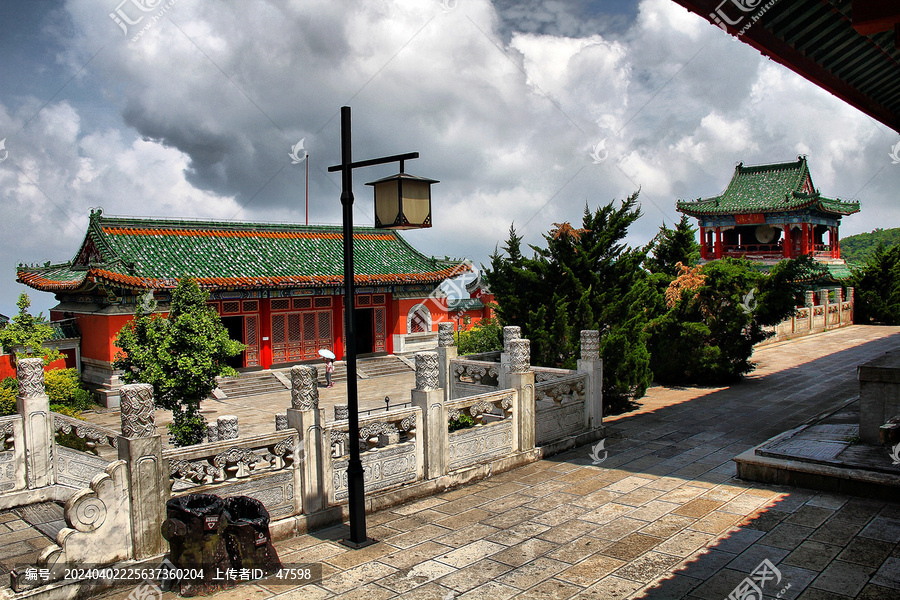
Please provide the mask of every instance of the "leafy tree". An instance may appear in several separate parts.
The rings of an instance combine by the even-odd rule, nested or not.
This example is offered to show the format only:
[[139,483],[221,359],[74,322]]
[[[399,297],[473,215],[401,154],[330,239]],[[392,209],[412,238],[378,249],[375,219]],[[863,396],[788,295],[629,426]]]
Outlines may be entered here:
[[200,402],[213,391],[216,376],[236,374],[228,365],[225,360],[242,352],[245,347],[242,343],[232,340],[215,311],[206,305],[208,294],[200,289],[195,280],[189,277],[183,277],[173,292],[168,318],[147,314],[139,307],[132,322],[122,328],[117,336],[116,343],[121,350],[114,362],[114,367],[123,371],[123,380],[127,383],[141,382],[152,384],[156,405],[173,411],[173,423],[168,427],[177,447],[200,443],[204,434],[205,421],[199,411]]
[[502,252],[495,250],[491,257],[491,267],[483,271],[498,304],[497,313],[503,323],[521,326],[523,335],[531,340],[532,363],[540,365],[573,368],[579,353],[581,329],[598,329],[601,333],[600,353],[604,361],[604,395],[608,407],[627,405],[627,399],[643,396],[650,381],[649,357],[644,330],[647,318],[644,296],[651,292],[646,273],[640,267],[646,256],[642,250],[629,247],[624,242],[628,229],[641,215],[636,192],[616,207],[612,202],[592,212],[586,206],[581,226],[577,228],[568,223],[557,224],[544,236],[545,246],[530,246],[534,258],[526,258],[522,252],[521,239],[512,226]]
[[672,280],[666,292],[667,312],[653,319],[649,325],[652,366],[655,378],[661,382],[715,384],[733,381],[755,369],[751,359],[753,346],[771,335],[763,327],[776,324],[795,311],[795,299],[800,287],[800,274],[808,272],[810,258],[781,262],[767,275],[755,269],[748,261],[729,258],[713,261],[692,269],[680,264],[681,275]]
[[48,324],[41,313],[33,317],[28,311],[31,303],[27,294],[21,293],[17,301],[19,312],[6,326],[0,329],[0,345],[8,354],[18,347],[22,347],[24,351],[16,352],[16,358],[42,357],[46,365],[63,357],[58,349],[44,346],[45,342],[53,337],[52,325]]
[[681,219],[674,229],[669,229],[664,223],[648,248],[649,255],[643,264],[648,270],[654,273],[663,273],[672,277],[679,275],[678,263],[690,267],[697,263],[700,257],[700,248],[695,238],[697,230],[690,223],[686,215],[682,215]]
[[88,409],[92,404],[90,393],[83,388],[75,369],[55,369],[45,373],[45,387],[51,409],[56,412],[64,412],[59,409],[66,409],[77,412]]
[[854,315],[856,322],[869,323],[873,322],[891,325],[900,324],[900,244],[887,248],[880,244],[872,253],[861,268],[852,270],[851,281],[855,289],[855,297]]

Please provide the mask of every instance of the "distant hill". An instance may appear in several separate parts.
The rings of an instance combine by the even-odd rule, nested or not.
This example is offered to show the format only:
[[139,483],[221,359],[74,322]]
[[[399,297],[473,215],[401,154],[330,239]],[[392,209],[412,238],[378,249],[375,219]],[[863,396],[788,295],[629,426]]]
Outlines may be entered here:
[[863,263],[871,252],[881,243],[888,247],[900,243],[900,228],[883,229],[878,228],[869,233],[863,233],[840,239],[840,245],[841,257],[848,262]]

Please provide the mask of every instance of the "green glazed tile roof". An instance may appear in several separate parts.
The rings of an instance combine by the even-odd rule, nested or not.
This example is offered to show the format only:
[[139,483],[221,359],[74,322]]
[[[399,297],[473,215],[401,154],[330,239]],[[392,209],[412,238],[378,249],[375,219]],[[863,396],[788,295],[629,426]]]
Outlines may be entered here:
[[693,201],[677,201],[677,210],[691,216],[745,214],[750,213],[783,212],[811,208],[834,215],[848,215],[859,211],[859,203],[823,197],[813,186],[805,156],[795,162],[753,166],[736,165],[733,177],[726,190],[719,196]]
[[[280,224],[187,221],[107,217],[93,211],[85,239],[73,260],[63,264],[36,266],[19,265],[17,281],[38,289],[52,291],[80,289],[93,282],[131,289],[162,289],[174,287],[181,276],[190,275],[206,288],[282,288],[343,285],[343,237],[341,227]],[[354,278],[357,285],[436,283],[466,270],[465,266],[445,263],[421,254],[394,231],[360,227],[354,229]]]

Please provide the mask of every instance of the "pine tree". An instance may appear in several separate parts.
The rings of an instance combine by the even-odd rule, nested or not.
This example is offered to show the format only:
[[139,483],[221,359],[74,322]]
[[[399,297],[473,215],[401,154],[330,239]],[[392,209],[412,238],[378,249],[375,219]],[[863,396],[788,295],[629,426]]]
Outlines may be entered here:
[[661,225],[659,231],[648,247],[649,255],[645,261],[645,268],[654,273],[662,273],[674,277],[678,275],[677,263],[690,267],[697,263],[700,257],[700,248],[695,238],[697,230],[691,226],[686,215],[682,215],[681,219],[674,229],[669,229],[665,224]]
[[45,346],[45,342],[53,337],[53,328],[44,318],[42,314],[35,316],[31,315],[29,310],[31,303],[27,294],[21,293],[17,301],[19,312],[8,324],[0,329],[0,346],[7,352],[13,352],[17,347],[22,349],[16,352],[16,358],[42,357],[46,366],[63,356],[58,349]]

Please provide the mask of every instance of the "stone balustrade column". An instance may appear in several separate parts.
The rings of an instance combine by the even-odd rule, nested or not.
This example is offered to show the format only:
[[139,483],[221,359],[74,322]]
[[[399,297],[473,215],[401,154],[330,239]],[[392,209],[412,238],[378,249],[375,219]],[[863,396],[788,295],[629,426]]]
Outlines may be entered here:
[[823,288],[818,291],[818,296],[819,304],[827,307],[829,303],[829,291],[827,288]]
[[812,308],[815,304],[815,292],[811,290],[807,290],[805,293],[805,306]]
[[49,400],[44,387],[43,358],[25,358],[16,361],[18,392],[16,401],[17,411],[23,418],[26,480],[28,489],[34,489],[55,484],[53,457],[51,448],[54,441],[53,423],[49,407]]
[[299,467],[295,472],[295,489],[301,489],[303,513],[310,514],[327,508],[327,500],[326,485],[330,476],[330,452],[330,444],[324,444],[322,424],[324,420],[318,405],[319,400],[317,376],[317,369],[307,365],[298,365],[291,368],[291,407],[286,412],[289,427],[296,429],[300,432]]
[[439,352],[420,352],[415,354],[416,374],[416,388],[411,391],[411,401],[413,406],[420,408],[423,420],[423,435],[419,436],[420,442],[424,444],[423,452],[425,465],[425,479],[433,479],[447,474],[449,467],[448,455],[449,451],[448,423],[444,399],[444,392],[439,386]]
[[289,428],[288,424],[287,415],[282,413],[278,413],[274,415],[275,426],[275,430],[280,431],[285,430]]
[[455,343],[454,336],[454,327],[453,323],[439,323],[439,340],[437,352],[438,356],[438,366],[439,386],[443,391],[444,402],[451,400],[450,394],[451,390],[450,362],[458,357],[458,348]]
[[850,312],[849,319],[852,324],[854,317],[854,308],[855,304],[854,295],[854,287],[846,287],[846,301],[850,303],[849,312]]
[[127,463],[131,501],[131,530],[134,558],[139,559],[158,555],[167,551],[168,547],[161,534],[161,527],[166,518],[166,503],[170,495],[168,466],[162,459],[162,436],[157,433],[154,418],[154,401],[152,384],[125,384],[120,391],[121,426],[122,435],[117,438],[118,458]]
[[507,345],[508,363],[510,371],[507,375],[508,386],[517,390],[516,406],[514,413],[517,443],[517,450],[521,452],[533,449],[535,445],[535,393],[534,386],[535,378],[530,366],[530,340],[524,339],[514,339],[509,341]]
[[517,326],[503,326],[503,350],[501,354],[501,361],[498,379],[498,384],[500,389],[505,389],[513,386],[508,381],[507,375],[510,373],[509,360],[509,345],[512,340],[521,339],[521,328]]
[[590,429],[601,427],[603,411],[602,398],[602,386],[603,364],[599,354],[600,332],[596,330],[581,330],[581,357],[577,363],[578,372],[587,372],[588,376],[585,394],[585,426]]
[[221,441],[239,439],[239,426],[238,417],[234,415],[223,415],[218,417],[216,422],[218,431],[218,440]]
[[210,443],[216,442],[219,440],[218,433],[218,424],[215,422],[211,423],[206,423],[206,434],[207,442]]

